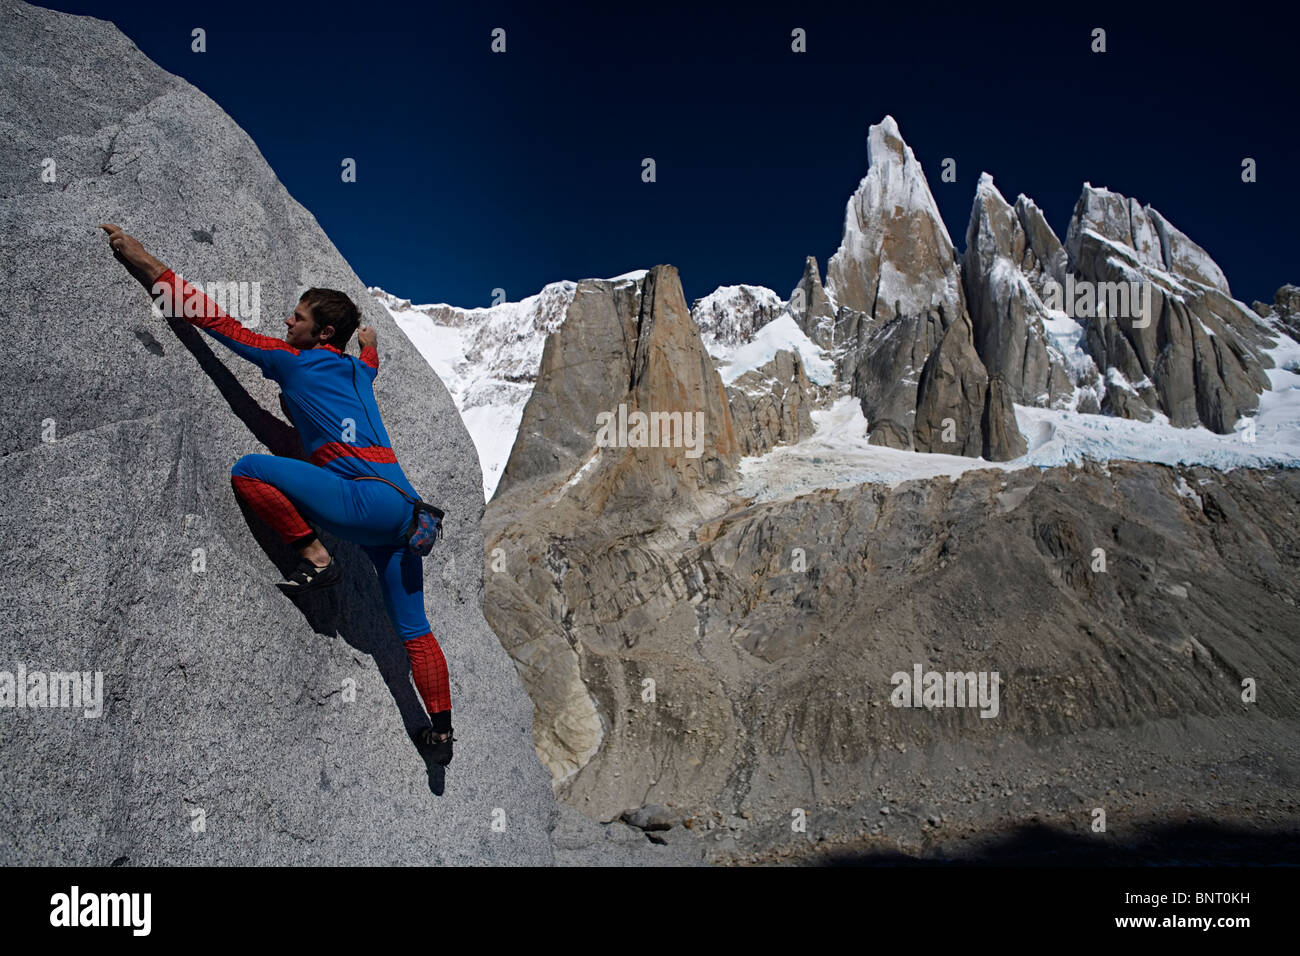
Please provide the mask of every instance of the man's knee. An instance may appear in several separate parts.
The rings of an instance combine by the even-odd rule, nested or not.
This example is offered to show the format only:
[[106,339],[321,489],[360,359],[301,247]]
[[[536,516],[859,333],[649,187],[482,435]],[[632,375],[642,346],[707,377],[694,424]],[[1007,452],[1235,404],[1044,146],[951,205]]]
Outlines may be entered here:
[[273,456],[268,456],[250,453],[243,456],[232,466],[231,473],[232,477],[262,478],[260,463],[261,459]]

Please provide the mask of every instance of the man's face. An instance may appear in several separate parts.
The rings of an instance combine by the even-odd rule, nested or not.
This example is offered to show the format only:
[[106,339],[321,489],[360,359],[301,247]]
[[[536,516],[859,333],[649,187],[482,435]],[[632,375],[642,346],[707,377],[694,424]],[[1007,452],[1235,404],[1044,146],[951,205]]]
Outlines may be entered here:
[[333,326],[327,326],[318,333],[315,329],[315,325],[310,308],[305,302],[299,302],[295,310],[286,320],[287,331],[285,337],[287,344],[301,350],[312,349],[323,341],[328,341],[333,333]]

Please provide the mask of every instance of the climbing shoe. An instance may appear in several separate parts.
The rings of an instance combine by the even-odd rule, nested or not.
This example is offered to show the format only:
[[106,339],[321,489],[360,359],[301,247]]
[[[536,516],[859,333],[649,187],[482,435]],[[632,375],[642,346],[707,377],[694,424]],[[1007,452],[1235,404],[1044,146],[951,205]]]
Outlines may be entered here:
[[430,750],[430,755],[433,762],[445,766],[450,763],[453,753],[453,744],[455,740],[450,730],[444,733],[440,733],[431,727],[425,727],[419,732],[418,741],[421,746]]
[[293,596],[304,594],[335,585],[342,580],[343,574],[337,560],[332,557],[330,563],[325,568],[318,568],[305,558],[301,559],[292,574],[278,585],[285,594]]

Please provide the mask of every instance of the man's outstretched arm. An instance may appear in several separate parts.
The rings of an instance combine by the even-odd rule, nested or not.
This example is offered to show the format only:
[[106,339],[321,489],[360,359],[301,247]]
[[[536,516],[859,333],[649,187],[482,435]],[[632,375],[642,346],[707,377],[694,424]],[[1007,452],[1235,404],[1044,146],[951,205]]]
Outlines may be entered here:
[[200,289],[190,284],[145,250],[140,242],[114,224],[101,224],[118,259],[155,297],[165,296],[168,305],[180,303],[181,308],[167,308],[167,314],[180,317],[211,334],[237,354],[258,365],[269,379],[285,357],[300,352],[285,341],[252,332],[227,314]]

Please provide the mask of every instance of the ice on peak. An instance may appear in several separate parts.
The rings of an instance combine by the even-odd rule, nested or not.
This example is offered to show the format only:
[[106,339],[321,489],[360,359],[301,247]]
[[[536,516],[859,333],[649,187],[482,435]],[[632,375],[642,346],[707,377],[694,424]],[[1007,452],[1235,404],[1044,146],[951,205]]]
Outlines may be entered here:
[[879,123],[871,125],[868,132],[869,142],[872,135],[878,131],[882,134],[894,137],[900,140],[902,139],[897,122],[892,115],[886,114]]
[[892,117],[887,115],[882,121],[869,127],[868,136],[868,155],[869,167],[875,167],[880,164],[905,164],[916,161],[913,152],[902,137],[897,124]]
[[1129,247],[1136,252],[1136,259],[1144,268],[1177,274],[1180,278],[1213,288],[1231,297],[1231,292],[1225,275],[1209,254],[1150,204],[1143,205],[1138,199],[1085,182],[1067,233],[1067,245],[1073,257],[1079,254],[1079,239],[1092,233]]
[[378,286],[368,287],[369,293],[375,298],[380,300],[390,311],[432,313],[442,311],[471,316],[485,316],[507,307],[528,309],[544,297],[552,298],[572,293],[576,288],[577,283],[571,280],[558,280],[547,284],[538,292],[518,300],[509,300],[487,306],[459,306],[444,302],[428,303],[414,303],[409,299],[399,297]]
[[919,162],[903,138],[893,117],[887,115],[882,122],[870,127],[868,139],[868,171],[848,203],[845,225],[846,236],[861,234],[872,213],[890,217],[898,209],[923,212],[935,222],[949,249],[954,247]]
[[986,172],[982,172],[977,183],[976,198],[977,202],[988,200],[994,201],[999,206],[1010,209],[1010,205],[995,184],[992,176]]
[[824,290],[835,306],[875,315],[878,304],[891,314],[917,314],[945,302],[954,315],[959,308],[960,280],[955,267],[955,247],[932,194],[921,165],[902,138],[891,116],[871,127],[868,142],[869,169],[847,202],[840,246],[828,262]]

